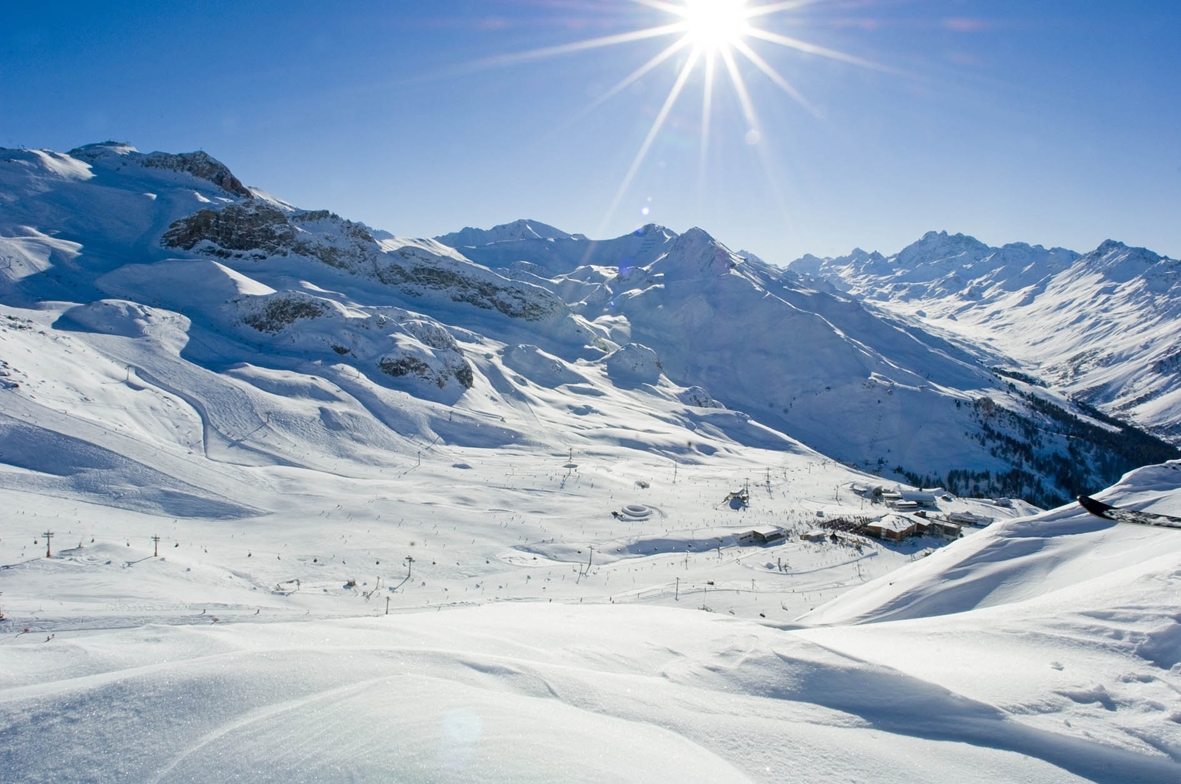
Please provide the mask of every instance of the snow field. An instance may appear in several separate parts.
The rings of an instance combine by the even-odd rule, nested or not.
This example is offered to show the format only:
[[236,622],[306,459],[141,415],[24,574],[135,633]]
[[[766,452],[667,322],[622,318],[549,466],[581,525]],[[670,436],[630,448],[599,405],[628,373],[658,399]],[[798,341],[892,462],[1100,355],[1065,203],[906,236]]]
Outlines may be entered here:
[[[536,222],[449,239],[503,239],[465,256],[433,240],[404,240],[202,178],[211,160],[164,155],[152,166],[126,146],[97,145],[69,155],[7,150],[0,159],[0,188],[17,195],[0,218],[0,779],[27,781],[783,781],[1175,781],[1181,778],[1181,618],[1175,608],[1181,545],[1174,532],[1113,525],[1070,507],[1031,517],[1029,505],[939,499],[938,509],[1001,519],[957,542],[804,539],[821,521],[886,512],[852,487],[881,483],[772,428],[777,426],[863,466],[887,455],[914,468],[1005,467],[963,434],[972,417],[956,403],[1002,389],[971,352],[723,249],[698,229],[679,236],[657,226],[594,247]],[[232,205],[238,230],[270,248],[160,245],[175,220]],[[1105,498],[1116,503],[1181,512],[1177,464],[1134,472]],[[743,533],[768,524],[788,529],[787,540],[758,547]],[[714,396],[738,401],[759,417],[719,407]]]

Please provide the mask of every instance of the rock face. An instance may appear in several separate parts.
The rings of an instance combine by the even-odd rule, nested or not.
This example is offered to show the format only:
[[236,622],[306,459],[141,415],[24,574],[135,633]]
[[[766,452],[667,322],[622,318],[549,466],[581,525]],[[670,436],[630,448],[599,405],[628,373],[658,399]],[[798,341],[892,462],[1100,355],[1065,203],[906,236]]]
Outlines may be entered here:
[[229,205],[221,210],[205,209],[172,224],[161,240],[164,247],[193,251],[201,244],[201,251],[220,258],[255,256],[262,259],[272,255],[289,255],[297,245],[295,231],[286,214],[270,205],[255,203]]
[[248,199],[253,198],[253,193],[236,178],[227,166],[203,151],[177,154],[161,152],[155,152],[145,155],[140,153],[128,145],[115,142],[88,145],[71,150],[68,156],[85,161],[96,161],[113,156],[118,156],[149,169],[158,169],[184,173],[212,183],[233,196]]
[[569,312],[562,302],[543,288],[507,279],[472,263],[438,243],[385,240],[379,243],[366,227],[325,211],[285,211],[257,200],[229,205],[220,209],[203,209],[172,224],[161,240],[164,246],[219,258],[262,259],[278,256],[302,256],[354,274],[376,279],[418,299],[433,294],[443,294],[451,301],[501,313],[509,318],[535,321],[562,316]]
[[151,153],[142,161],[142,165],[149,168],[156,168],[189,173],[194,176],[211,182],[233,195],[245,198],[252,198],[252,194],[231,172],[228,167],[202,151],[183,154],[172,154],[160,152]]
[[313,319],[326,315],[329,311],[329,307],[310,298],[291,294],[267,299],[258,312],[251,313],[242,318],[243,322],[259,331],[275,334],[304,319]]
[[484,310],[494,310],[509,317],[529,321],[538,321],[559,315],[565,309],[562,303],[543,289],[477,272],[476,268],[465,269],[462,265],[448,264],[445,259],[431,259],[411,250],[397,251],[387,264],[378,269],[376,277],[383,282],[400,288],[413,296],[421,296],[428,291],[445,292],[453,302],[469,304]]

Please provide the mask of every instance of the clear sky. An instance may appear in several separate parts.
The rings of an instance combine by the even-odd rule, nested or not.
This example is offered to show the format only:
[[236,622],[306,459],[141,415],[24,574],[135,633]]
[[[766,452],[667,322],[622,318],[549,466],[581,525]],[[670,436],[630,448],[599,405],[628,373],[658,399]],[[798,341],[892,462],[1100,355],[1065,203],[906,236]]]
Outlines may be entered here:
[[[756,29],[804,43],[804,50],[745,34],[738,41],[779,77],[779,84],[741,51],[730,49],[755,116],[746,111],[718,48],[708,134],[704,134],[705,56],[700,57],[637,166],[637,158],[696,44],[681,49],[604,102],[598,100],[684,33],[540,57],[513,56],[685,21],[673,11],[700,0],[398,0],[383,2],[268,0],[60,2],[5,3],[0,26],[0,145],[59,149],[112,138],[145,150],[206,151],[228,164],[241,179],[305,208],[326,208],[400,235],[427,236],[527,217],[593,236],[615,236],[650,221],[681,231],[698,224],[729,245],[783,264],[804,253],[844,254],[856,246],[893,253],[931,229],[966,232],[994,245],[1018,240],[1088,251],[1109,237],[1181,258],[1181,2],[1174,0],[817,0],[747,20]],[[796,3],[748,0],[747,10]],[[705,29],[730,28],[715,18]]]

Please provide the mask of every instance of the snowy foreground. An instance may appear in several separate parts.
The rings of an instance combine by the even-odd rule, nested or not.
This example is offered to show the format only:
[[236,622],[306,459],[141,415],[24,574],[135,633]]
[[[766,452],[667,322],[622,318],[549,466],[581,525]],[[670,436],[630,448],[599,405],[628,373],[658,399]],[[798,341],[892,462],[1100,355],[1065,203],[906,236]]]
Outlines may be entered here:
[[[801,495],[818,494],[822,465],[801,458],[753,493],[747,513],[705,504],[727,485],[704,474],[630,462],[569,459],[568,455],[467,468],[423,460],[394,479],[296,476],[289,468],[254,473],[255,502],[274,511],[255,520],[171,520],[7,490],[4,505],[30,533],[54,527],[64,549],[47,560],[28,537],[3,539],[0,721],[5,781],[553,781],[851,781],[1176,781],[1181,743],[1181,540],[1176,531],[1109,524],[1073,508],[998,523],[928,555],[935,542],[853,548],[794,540],[764,549],[724,539],[739,515],[789,518]],[[1179,465],[1137,471],[1105,499],[1177,514]],[[633,522],[587,512],[605,493],[621,508],[650,516]],[[152,558],[150,535],[159,532],[162,558]],[[450,472],[474,474],[460,486]],[[585,528],[582,537],[548,534]]]

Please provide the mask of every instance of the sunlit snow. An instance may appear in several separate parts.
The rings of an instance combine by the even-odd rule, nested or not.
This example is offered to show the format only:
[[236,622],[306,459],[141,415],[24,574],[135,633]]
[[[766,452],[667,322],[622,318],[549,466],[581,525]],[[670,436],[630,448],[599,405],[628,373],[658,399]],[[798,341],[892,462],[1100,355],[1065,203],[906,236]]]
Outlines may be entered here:
[[[834,522],[886,515],[880,492],[898,486],[805,446],[844,440],[835,419],[819,420],[825,386],[857,443],[888,441],[917,455],[925,442],[903,436],[924,404],[938,401],[944,418],[926,437],[943,462],[987,454],[947,442],[962,424],[955,396],[1005,391],[967,352],[924,338],[723,249],[699,229],[676,235],[658,227],[597,246],[534,221],[431,240],[404,240],[250,191],[208,160],[158,156],[150,166],[127,147],[97,145],[68,154],[2,151],[0,218],[0,448],[0,747],[5,781],[69,781],[1176,781],[1181,774],[1181,538],[1176,531],[1110,523],[1071,505],[1044,513],[1024,502],[919,493],[930,513],[996,521],[952,541],[929,536],[889,542],[842,531]],[[1181,515],[1181,462],[1134,471],[1102,497],[1112,503]],[[764,394],[797,398],[799,409],[770,420],[723,404]],[[215,204],[243,207],[179,225]],[[524,242],[547,251],[512,259]]]

